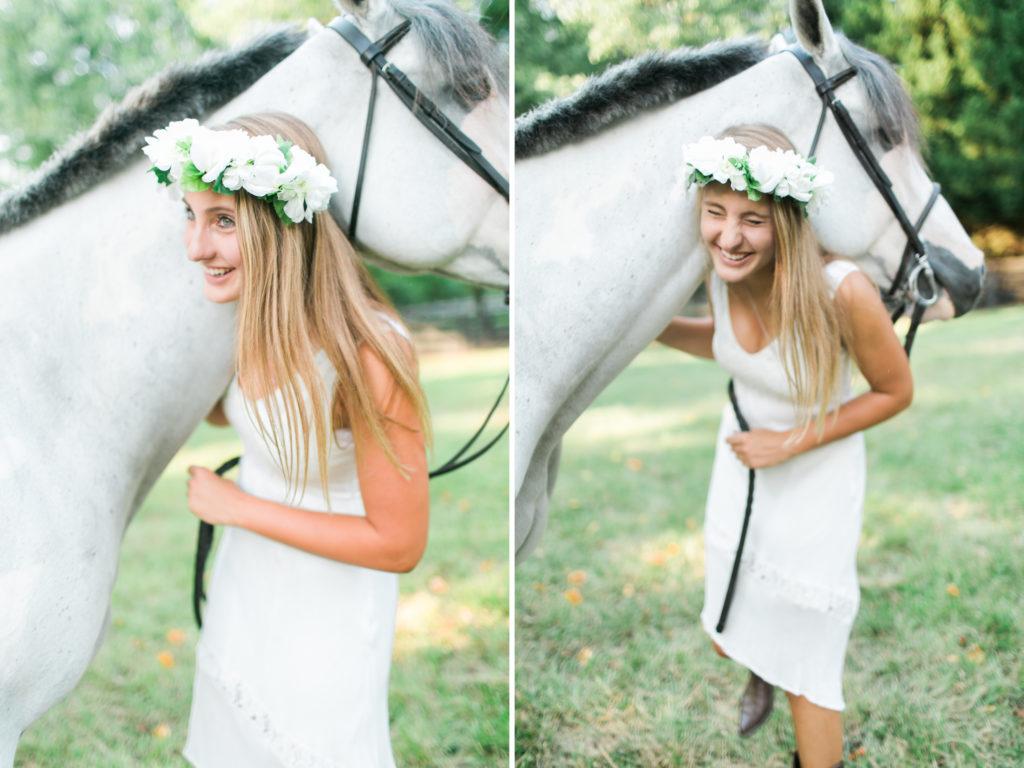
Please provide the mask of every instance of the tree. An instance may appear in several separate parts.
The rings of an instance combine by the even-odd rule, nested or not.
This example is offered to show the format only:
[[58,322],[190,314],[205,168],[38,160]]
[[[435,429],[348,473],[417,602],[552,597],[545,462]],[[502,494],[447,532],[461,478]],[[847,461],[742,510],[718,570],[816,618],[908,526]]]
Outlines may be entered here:
[[27,170],[38,166],[69,135],[90,125],[106,105],[121,98],[127,90],[172,61],[194,58],[207,46],[175,4],[159,0],[126,0],[98,3],[91,0],[19,0],[0,4],[0,184],[9,185]]
[[972,228],[997,223],[1019,229],[1024,218],[1024,157],[1019,149],[1024,141],[1024,51],[1019,42],[1024,36],[1024,16],[1015,0],[902,0],[896,5],[858,0],[848,0],[842,7],[841,22],[846,33],[893,61],[907,83],[921,117],[930,166],[952,207]]

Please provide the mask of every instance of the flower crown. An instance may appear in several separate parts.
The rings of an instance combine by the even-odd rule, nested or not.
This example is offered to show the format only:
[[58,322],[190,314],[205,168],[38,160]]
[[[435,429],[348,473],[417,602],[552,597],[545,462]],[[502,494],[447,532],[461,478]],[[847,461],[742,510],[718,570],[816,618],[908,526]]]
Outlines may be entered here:
[[798,202],[806,217],[809,206],[812,212],[822,204],[826,189],[835,180],[832,173],[815,165],[815,158],[807,159],[795,152],[781,149],[771,150],[762,145],[749,150],[731,138],[717,139],[706,135],[696,143],[684,146],[684,165],[691,170],[687,180],[688,186],[694,183],[704,186],[712,181],[730,185],[735,191],[746,191],[749,200],[758,201],[765,195],[772,195],[776,201],[788,197]]
[[279,218],[287,224],[303,221],[312,222],[313,215],[327,209],[330,197],[338,187],[328,168],[305,151],[278,137],[266,135],[252,136],[242,130],[212,130],[200,125],[194,118],[173,122],[148,137],[143,151],[153,163],[151,170],[163,185],[177,184],[183,192],[212,190],[228,196],[242,188],[255,197],[268,198]]

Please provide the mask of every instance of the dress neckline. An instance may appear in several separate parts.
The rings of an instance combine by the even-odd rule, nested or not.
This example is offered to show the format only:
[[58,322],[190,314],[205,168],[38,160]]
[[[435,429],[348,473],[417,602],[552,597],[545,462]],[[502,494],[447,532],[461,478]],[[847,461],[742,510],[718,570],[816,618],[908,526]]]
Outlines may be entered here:
[[725,304],[725,316],[727,320],[728,331],[736,347],[747,356],[751,357],[755,357],[776,345],[778,340],[778,335],[771,337],[766,344],[754,351],[748,351],[740,342],[735,332],[731,314],[731,301],[728,286],[725,282],[718,278],[716,273],[715,277],[721,285]]

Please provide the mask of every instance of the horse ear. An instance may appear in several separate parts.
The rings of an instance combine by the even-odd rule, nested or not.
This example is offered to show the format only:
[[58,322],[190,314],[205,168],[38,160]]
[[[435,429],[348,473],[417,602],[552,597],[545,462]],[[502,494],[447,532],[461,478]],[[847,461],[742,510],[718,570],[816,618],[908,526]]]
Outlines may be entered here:
[[843,67],[843,59],[838,42],[824,8],[822,0],[790,0],[790,11],[791,21],[798,40],[804,49],[809,53],[826,73]]
[[367,0],[333,0],[333,2],[340,12],[365,15],[368,4]]

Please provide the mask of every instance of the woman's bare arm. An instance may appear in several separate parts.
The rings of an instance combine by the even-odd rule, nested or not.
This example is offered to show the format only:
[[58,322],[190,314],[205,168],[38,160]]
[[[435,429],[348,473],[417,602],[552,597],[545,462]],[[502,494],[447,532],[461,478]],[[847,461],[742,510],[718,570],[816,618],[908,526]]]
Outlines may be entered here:
[[913,394],[913,380],[908,360],[876,289],[862,272],[853,272],[844,279],[837,290],[836,299],[846,310],[852,328],[852,356],[871,388],[826,416],[824,433],[820,437],[813,424],[796,441],[789,441],[791,433],[756,429],[746,433],[737,433],[727,439],[742,462],[748,467],[757,468],[773,465],[806,451],[876,425],[892,417],[910,405]]
[[406,476],[392,464],[365,425],[353,423],[353,434],[357,444],[357,469],[366,517],[324,513],[281,504],[252,496],[206,469],[190,467],[189,506],[197,516],[214,524],[235,525],[304,551],[346,563],[384,571],[407,572],[418,563],[426,547],[429,516],[429,496],[424,437],[411,402],[397,387],[383,363],[364,347],[363,362],[376,403],[386,418],[386,431],[395,454],[406,471]]

